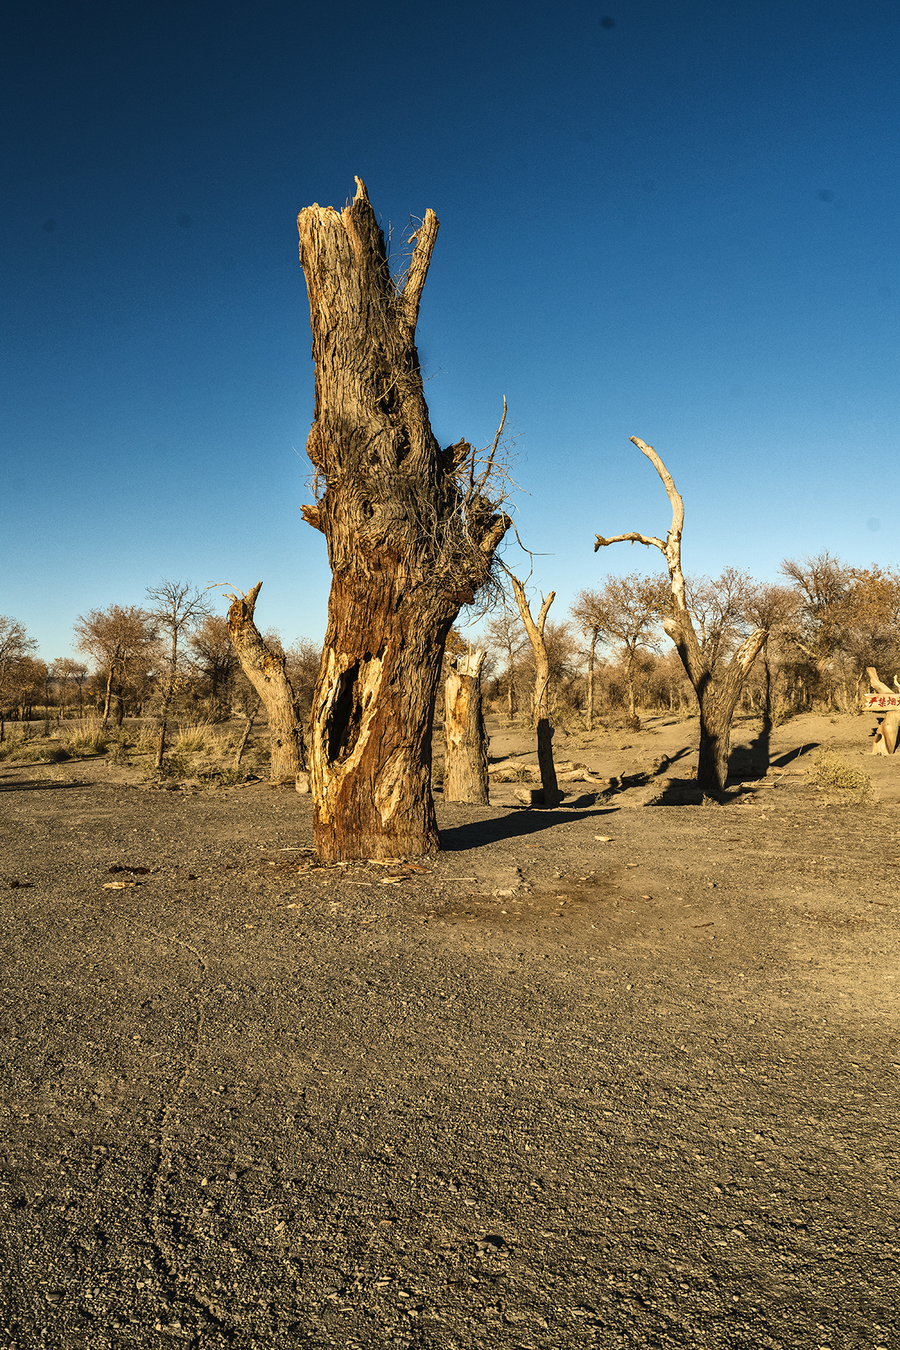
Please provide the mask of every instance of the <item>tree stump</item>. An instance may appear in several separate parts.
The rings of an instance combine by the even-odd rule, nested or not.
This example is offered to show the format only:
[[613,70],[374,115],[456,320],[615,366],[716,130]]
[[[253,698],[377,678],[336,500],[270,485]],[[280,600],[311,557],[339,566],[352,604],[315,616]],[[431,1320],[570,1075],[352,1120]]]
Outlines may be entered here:
[[481,669],[487,652],[476,650],[458,658],[455,667],[450,670],[445,683],[444,718],[445,762],[443,795],[444,801],[489,804],[488,769],[488,741],[483,714],[481,682]]

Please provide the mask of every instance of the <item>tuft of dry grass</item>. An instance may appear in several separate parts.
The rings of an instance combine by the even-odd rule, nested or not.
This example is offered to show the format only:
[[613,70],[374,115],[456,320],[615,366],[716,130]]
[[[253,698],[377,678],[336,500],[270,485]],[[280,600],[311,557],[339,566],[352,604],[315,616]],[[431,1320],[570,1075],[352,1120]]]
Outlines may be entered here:
[[860,802],[870,801],[873,796],[873,788],[870,776],[833,751],[821,749],[814,757],[808,772],[808,779],[810,783],[823,789],[831,789],[855,794]]

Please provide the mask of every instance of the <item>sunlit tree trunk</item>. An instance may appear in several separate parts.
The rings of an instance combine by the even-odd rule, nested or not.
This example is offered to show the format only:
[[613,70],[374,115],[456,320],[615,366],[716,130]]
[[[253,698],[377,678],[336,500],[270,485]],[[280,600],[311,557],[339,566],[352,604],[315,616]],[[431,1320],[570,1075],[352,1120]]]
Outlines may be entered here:
[[481,669],[487,652],[479,649],[459,657],[446,678],[444,696],[444,722],[445,760],[443,794],[445,801],[484,804],[489,803],[488,743],[482,707]]
[[[255,603],[262,585],[260,581],[247,595],[233,596],[228,613],[229,634],[244,671],[266,709],[269,727],[270,749],[270,778],[275,783],[295,782],[305,767],[305,748],[302,728],[296,713],[294,692],[285,672],[285,653],[274,650],[264,641],[254,622]],[[247,736],[253,719],[249,718]]]
[[425,212],[402,287],[390,275],[383,236],[360,179],[354,201],[341,212],[313,205],[299,215],[300,255],[309,295],[316,383],[315,419],[306,445],[322,495],[302,511],[306,521],[325,534],[332,573],[328,626],[311,718],[310,767],[316,848],[324,860],[420,855],[440,847],[431,792],[431,732],[445,640],[459,609],[489,577],[494,551],[510,522],[487,494],[491,478],[476,473],[473,452],[465,441],[442,451],[431,430],[414,338],[419,305],[438,229],[434,212]]

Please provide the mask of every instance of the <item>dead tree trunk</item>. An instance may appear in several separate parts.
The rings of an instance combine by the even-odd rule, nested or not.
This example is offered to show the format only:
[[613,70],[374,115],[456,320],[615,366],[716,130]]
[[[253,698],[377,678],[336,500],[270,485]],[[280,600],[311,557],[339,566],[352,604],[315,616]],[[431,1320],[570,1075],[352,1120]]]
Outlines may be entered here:
[[714,674],[699,644],[685,600],[685,580],[682,572],[680,552],[684,513],[684,505],[671,476],[655,450],[635,436],[631,441],[651,460],[665,487],[673,512],[672,523],[665,542],[633,532],[609,538],[597,535],[594,552],[603,546],[622,541],[637,542],[658,547],[666,559],[670,577],[672,610],[663,620],[664,629],[673,642],[697,696],[700,712],[700,738],[697,783],[706,793],[719,794],[725,790],[730,752],[730,733],[734,713],[743,685],[752,665],[768,636],[768,628],[756,628],[736,651],[724,668]]
[[544,631],[548,611],[555,597],[555,592],[551,591],[543,601],[537,621],[532,618],[523,584],[506,569],[533,652],[535,665],[535,684],[533,700],[533,722],[537,735],[537,750],[544,806],[557,806],[563,795],[559,791],[552,751],[553,728],[549,715],[549,682],[550,674],[549,659],[544,638]]
[[294,693],[286,674],[284,653],[274,651],[265,643],[253,620],[255,605],[262,583],[260,582],[246,595],[228,597],[232,600],[227,617],[230,638],[244,671],[266,708],[270,741],[270,779],[275,783],[295,782],[305,768],[305,748],[302,727],[296,712]]
[[443,795],[445,801],[489,804],[488,741],[483,714],[481,682],[481,670],[486,654],[482,649],[458,657],[455,668],[451,668],[445,683],[444,710],[445,761]]
[[299,215],[300,255],[309,295],[315,367],[315,419],[306,445],[322,495],[302,511],[307,522],[325,533],[332,572],[328,627],[311,719],[310,772],[315,808],[314,835],[319,856],[326,860],[418,855],[440,847],[431,792],[431,730],[445,639],[460,609],[489,578],[494,551],[510,523],[498,505],[503,493],[491,494],[499,432],[491,451],[480,459],[465,441],[442,451],[431,430],[415,342],[419,304],[438,229],[438,220],[430,209],[419,227],[405,280],[395,283],[390,274],[383,237],[361,180],[354,199],[342,212],[313,205]]

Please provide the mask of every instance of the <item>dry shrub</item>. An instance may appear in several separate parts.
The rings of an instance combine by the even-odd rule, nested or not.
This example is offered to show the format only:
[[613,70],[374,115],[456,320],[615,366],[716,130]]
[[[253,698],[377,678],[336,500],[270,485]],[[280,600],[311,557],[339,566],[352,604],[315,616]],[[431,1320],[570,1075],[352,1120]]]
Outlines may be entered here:
[[830,789],[855,794],[861,802],[871,800],[873,793],[871,777],[861,769],[854,766],[833,751],[821,750],[816,754],[808,771],[808,778],[811,784],[824,789]]

